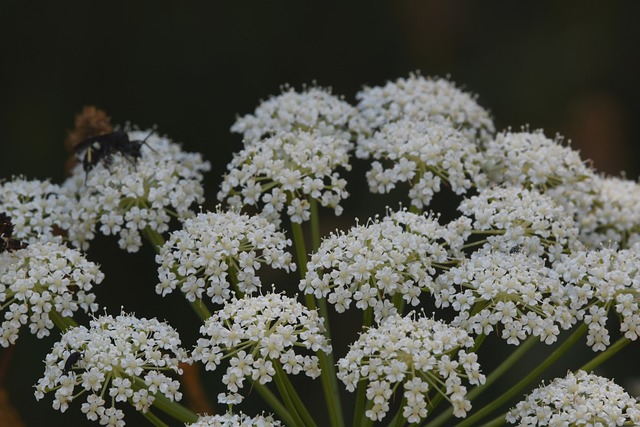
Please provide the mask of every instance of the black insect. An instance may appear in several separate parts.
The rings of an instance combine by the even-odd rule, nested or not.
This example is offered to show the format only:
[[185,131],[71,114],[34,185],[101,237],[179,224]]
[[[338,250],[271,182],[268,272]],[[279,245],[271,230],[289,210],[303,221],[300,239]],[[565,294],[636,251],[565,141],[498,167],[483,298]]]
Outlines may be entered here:
[[141,157],[141,148],[154,131],[153,129],[143,140],[130,140],[127,132],[121,131],[117,131],[107,134],[91,137],[77,144],[74,148],[75,153],[84,153],[82,159],[83,166],[86,173],[93,169],[97,164],[101,162],[107,167],[111,165],[113,157],[116,153],[120,153],[133,163]]
[[74,364],[78,362],[78,360],[82,357],[82,353],[80,352],[72,352],[67,358],[62,373],[65,374],[69,372],[72,368]]
[[12,237],[13,231],[13,225],[9,216],[2,212],[0,212],[0,253],[7,251],[12,251],[26,248],[27,244],[20,241]]

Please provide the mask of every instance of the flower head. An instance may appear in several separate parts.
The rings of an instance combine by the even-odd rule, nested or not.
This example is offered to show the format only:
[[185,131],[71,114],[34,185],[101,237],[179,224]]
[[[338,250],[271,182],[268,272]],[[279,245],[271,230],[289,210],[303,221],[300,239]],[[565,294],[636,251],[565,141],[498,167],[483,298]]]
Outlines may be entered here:
[[228,412],[222,415],[212,415],[202,416],[194,423],[185,425],[188,427],[278,427],[283,426],[281,422],[273,419],[272,415],[259,415],[252,417],[241,412],[237,413],[232,413]]
[[418,215],[403,210],[388,215],[381,220],[376,219],[364,225],[353,226],[348,232],[333,233],[323,240],[307,265],[308,271],[298,288],[308,294],[314,294],[318,298],[326,298],[340,313],[350,308],[351,302],[356,301],[356,307],[362,310],[372,307],[376,320],[397,312],[392,303],[393,297],[398,294],[409,304],[416,306],[423,291],[431,291],[437,266],[449,262],[449,257],[445,245],[447,230],[438,223],[437,218],[427,215]]
[[212,302],[220,304],[230,299],[233,293],[231,286],[243,294],[252,294],[262,285],[256,273],[264,263],[278,269],[295,270],[296,265],[291,262],[291,254],[286,251],[286,247],[291,245],[291,241],[264,217],[244,215],[233,211],[223,212],[219,206],[216,212],[203,213],[184,221],[182,229],[173,232],[156,257],[160,282],[156,287],[156,291],[163,296],[171,292],[179,285],[189,301],[201,299],[205,289]]
[[577,322],[577,310],[570,310],[566,305],[566,292],[556,272],[545,266],[544,260],[538,257],[528,256],[521,252],[508,253],[480,250],[437,278],[436,282],[438,286],[435,296],[437,307],[451,307],[459,313],[451,323],[477,335],[488,334],[495,330],[500,331],[501,337],[511,344],[517,345],[529,335],[537,336],[548,345],[556,341],[561,329],[567,329]]
[[230,364],[225,373],[222,380],[230,394],[218,396],[222,403],[239,403],[243,397],[237,393],[243,388],[246,377],[265,385],[271,381],[277,370],[283,369],[287,374],[297,374],[301,372],[312,378],[316,378],[320,373],[318,356],[301,354],[301,348],[313,352],[321,351],[331,353],[331,346],[323,335],[324,327],[323,319],[314,310],[310,310],[292,298],[277,293],[270,293],[265,295],[231,300],[206,320],[200,331],[205,337],[199,339],[192,355],[193,359],[205,363],[205,370],[214,370],[221,364],[222,360],[228,358]]
[[[462,201],[458,208],[464,215],[459,221],[472,227],[474,234],[486,235],[486,245],[502,252],[510,252],[514,247],[523,253],[538,256],[545,255],[552,261],[558,258],[561,253],[577,243],[578,229],[572,216],[548,196],[541,194],[536,190],[529,190],[515,186],[484,189],[478,194]],[[473,221],[465,222],[472,217]]]
[[93,312],[98,309],[92,289],[94,284],[99,284],[105,276],[94,263],[87,261],[80,252],[57,243],[48,243],[34,243],[23,249],[0,253],[0,304],[4,312],[4,320],[0,326],[0,345],[6,347],[16,342],[21,327],[28,324],[31,332],[39,338],[49,335],[49,331],[54,325],[52,318],[54,312],[65,317],[71,317],[80,308],[87,312]]
[[179,390],[179,382],[166,375],[165,372],[182,373],[177,363],[189,361],[186,350],[181,347],[178,333],[168,325],[153,319],[137,318],[131,315],[122,314],[116,317],[105,315],[91,320],[89,327],[80,326],[67,330],[46,357],[44,375],[36,385],[35,395],[37,400],[44,398],[45,393],[56,391],[52,407],[64,413],[70,403],[84,395],[86,399],[81,408],[89,420],[99,420],[100,424],[124,426],[124,412],[116,406],[118,402],[127,402],[143,413],[148,411],[159,393],[172,401],[181,399],[182,394]]
[[338,378],[344,382],[348,391],[354,392],[359,381],[367,381],[366,399],[372,402],[371,408],[366,412],[366,416],[373,420],[382,420],[389,410],[390,399],[399,384],[403,385],[406,404],[403,409],[403,415],[409,423],[418,423],[427,416],[427,402],[437,394],[445,395],[453,407],[455,416],[464,417],[472,405],[466,398],[466,388],[462,383],[462,378],[467,378],[470,384],[479,385],[485,382],[485,376],[481,374],[476,354],[465,350],[473,345],[473,340],[465,331],[436,320],[420,316],[416,316],[412,314],[405,317],[394,315],[383,320],[379,326],[371,328],[361,334],[358,340],[351,345],[348,354],[338,361]]
[[330,90],[317,87],[306,88],[301,92],[297,92],[292,88],[285,86],[281,94],[270,98],[259,105],[254,113],[238,118],[231,128],[232,131],[243,135],[245,145],[252,145],[264,138],[284,133],[299,131],[314,131],[319,135],[336,137],[346,140],[351,139],[351,127],[350,123],[357,114],[356,109],[339,97],[332,94]]
[[183,152],[180,146],[166,138],[147,132],[133,131],[128,133],[130,140],[147,140],[140,147],[140,158],[133,158],[118,152],[109,157],[109,162],[98,162],[88,173],[80,165],[73,170],[73,174],[64,184],[65,189],[77,198],[77,207],[71,214],[72,226],[69,230],[69,239],[77,246],[87,247],[89,241],[94,237],[96,226],[103,235],[118,235],[120,248],[136,252],[142,244],[141,235],[147,229],[162,233],[168,230],[168,223],[172,217],[183,219],[194,215],[190,209],[193,203],[203,203],[202,173],[210,169],[210,165],[197,154]]
[[385,124],[402,119],[407,119],[419,122],[424,121],[434,116],[441,116],[450,120],[454,127],[459,128],[473,139],[477,138],[481,141],[487,141],[494,132],[494,125],[488,112],[477,104],[475,96],[462,91],[449,81],[441,78],[426,78],[417,73],[411,75],[407,78],[401,78],[382,87],[366,87],[355,95],[358,101],[357,108],[363,121],[374,131],[380,128]]
[[577,310],[588,326],[587,344],[595,351],[604,351],[610,343],[610,336],[607,327],[607,320],[612,307],[620,321],[620,330],[628,340],[636,341],[640,332],[640,275],[637,270],[640,263],[640,248],[636,246],[628,250],[617,250],[607,247],[596,251],[575,251],[571,254],[562,257],[560,261],[554,264],[554,268],[566,283],[567,297],[571,310]]
[[372,168],[366,173],[371,192],[387,193],[400,182],[408,182],[411,186],[409,194],[412,204],[419,208],[429,205],[434,193],[439,191],[442,183],[448,185],[457,194],[465,194],[474,182],[484,182],[484,176],[481,172],[481,156],[475,141],[440,116],[436,116],[420,121],[409,118],[402,118],[384,125],[370,138],[362,138],[358,141],[356,155],[361,158],[373,158]]
[[255,144],[247,146],[235,155],[228,166],[229,173],[225,175],[218,197],[221,201],[226,200],[228,204],[237,209],[246,205],[260,207],[264,215],[274,222],[279,222],[281,212],[285,209],[292,222],[301,223],[310,218],[310,199],[319,201],[322,206],[333,208],[338,215],[343,211],[339,203],[349,195],[345,190],[346,181],[341,178],[337,170],[341,168],[350,170],[349,152],[354,144],[339,136],[331,135],[322,135],[316,132],[297,131],[288,133],[280,133]]
[[569,372],[565,378],[557,378],[549,384],[533,390],[529,395],[507,414],[506,420],[510,423],[522,426],[576,426],[580,425],[591,426],[607,426],[640,425],[640,403],[611,380],[581,371],[574,374]]

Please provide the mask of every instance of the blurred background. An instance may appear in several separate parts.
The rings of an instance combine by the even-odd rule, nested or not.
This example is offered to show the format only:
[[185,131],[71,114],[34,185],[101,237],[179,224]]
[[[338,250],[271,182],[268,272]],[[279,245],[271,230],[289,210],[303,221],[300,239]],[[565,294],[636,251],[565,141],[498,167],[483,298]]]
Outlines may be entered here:
[[[84,105],[95,105],[107,111],[115,124],[130,122],[145,129],[157,123],[159,131],[182,143],[185,150],[201,152],[213,165],[205,183],[209,209],[213,204],[220,180],[233,153],[240,148],[240,136],[228,132],[236,116],[252,112],[260,100],[278,93],[285,82],[297,88],[314,81],[351,101],[363,85],[380,85],[418,70],[425,76],[448,76],[460,86],[479,95],[479,103],[492,112],[498,130],[529,125],[531,129],[543,128],[548,137],[561,134],[602,172],[636,179],[640,171],[637,120],[640,108],[640,28],[637,24],[640,8],[638,2],[482,2],[443,0],[435,1],[362,2],[170,2],[23,2],[3,5],[0,26],[0,179],[16,175],[62,182],[67,154],[62,143]],[[24,334],[12,350],[0,350],[0,370],[12,407],[3,400],[0,425],[55,426],[88,424],[75,406],[62,415],[50,408],[51,397],[35,406],[32,386],[43,371],[42,359],[57,337],[38,341]],[[133,269],[144,282],[153,281],[155,269],[152,251],[126,256],[118,252],[112,240],[89,253],[108,275],[100,295],[112,313],[122,305],[146,316],[155,316],[162,305],[167,309],[160,317],[188,325],[197,319],[191,313],[181,316],[171,304],[183,304],[178,297],[161,300],[148,292],[135,292],[130,279]],[[637,345],[625,352],[629,362],[606,365],[606,374],[628,381],[639,374]],[[354,205],[358,204],[358,189],[350,185]],[[13,406],[19,419],[9,418]],[[187,343],[194,338],[186,332]]]

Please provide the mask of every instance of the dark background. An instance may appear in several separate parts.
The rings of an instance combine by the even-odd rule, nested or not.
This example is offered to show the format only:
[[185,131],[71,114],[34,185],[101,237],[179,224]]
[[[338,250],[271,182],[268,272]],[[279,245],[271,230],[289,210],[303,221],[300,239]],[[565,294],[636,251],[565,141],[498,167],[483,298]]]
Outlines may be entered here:
[[[184,144],[186,151],[200,151],[214,166],[205,181],[208,208],[213,205],[220,179],[233,152],[240,148],[240,136],[228,132],[237,114],[251,113],[260,100],[279,92],[280,85],[288,83],[297,88],[315,81],[352,101],[362,85],[380,85],[419,69],[423,75],[446,75],[463,87],[478,94],[480,104],[491,110],[498,130],[528,124],[533,129],[544,128],[547,135],[563,134],[599,171],[636,178],[639,172],[636,119],[640,110],[638,3],[629,1],[597,2],[481,2],[443,1],[361,2],[180,2],[55,2],[4,4],[0,19],[0,179],[17,174],[60,182],[64,179],[63,166],[67,156],[62,143],[83,105],[96,105],[108,111],[115,123],[130,122],[144,128],[157,124],[161,132]],[[90,257],[102,264],[108,276],[101,297],[114,315],[121,305],[149,317],[165,306],[164,317],[184,326],[196,320],[179,298],[160,300],[146,291],[136,292],[139,276],[152,283],[155,269],[150,250],[129,257],[119,253],[113,240],[90,250]],[[78,420],[79,408],[74,406],[63,415],[50,409],[50,397],[35,406],[31,386],[42,373],[42,359],[56,337],[38,341],[24,333],[14,349],[3,379],[26,426],[62,426]],[[605,372],[623,382],[640,375],[637,364],[608,364]],[[350,185],[354,205],[370,196]],[[129,419],[128,425],[135,425],[140,419]]]

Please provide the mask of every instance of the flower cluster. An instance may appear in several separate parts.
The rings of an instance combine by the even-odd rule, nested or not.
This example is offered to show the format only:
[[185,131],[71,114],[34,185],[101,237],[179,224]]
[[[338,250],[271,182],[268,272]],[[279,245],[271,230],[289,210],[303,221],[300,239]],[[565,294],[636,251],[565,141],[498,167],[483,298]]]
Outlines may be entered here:
[[[449,122],[441,117],[436,117],[417,122],[409,118],[402,118],[384,125],[370,138],[362,138],[358,141],[356,153],[357,157],[377,159],[372,163],[367,175],[370,190],[375,193],[386,193],[393,189],[400,182],[410,182],[409,198],[418,209],[428,206],[434,194],[439,191],[442,183],[448,184],[456,194],[466,193],[474,183],[478,185],[484,183],[484,176],[481,172],[481,157],[475,140],[456,128]],[[390,164],[386,169],[382,162]]]
[[467,378],[470,384],[479,385],[484,383],[485,377],[480,371],[476,354],[465,350],[473,345],[473,340],[466,331],[433,319],[410,314],[405,317],[395,315],[384,319],[379,326],[372,328],[361,334],[358,340],[351,345],[348,353],[338,361],[338,378],[344,382],[348,391],[354,392],[360,381],[367,381],[366,397],[373,404],[365,415],[372,420],[382,420],[389,410],[389,400],[399,384],[403,386],[406,403],[402,410],[403,417],[410,423],[418,423],[427,416],[429,400],[436,394],[444,395],[452,403],[455,417],[465,417],[472,405],[466,398],[466,388],[462,382],[462,378]]
[[232,404],[241,402],[243,398],[238,392],[247,377],[264,385],[272,380],[277,371],[282,370],[293,376],[301,372],[312,378],[320,376],[318,357],[299,354],[299,347],[315,352],[321,351],[327,354],[331,352],[331,346],[323,335],[324,329],[323,319],[314,310],[310,310],[292,298],[276,293],[270,293],[266,295],[232,300],[206,320],[200,331],[205,338],[199,338],[192,355],[194,360],[204,363],[206,370],[215,370],[221,363],[224,358],[229,358],[230,365],[227,369],[222,380],[230,394],[221,393],[217,399],[222,403]]
[[108,165],[100,161],[88,172],[80,165],[73,169],[72,175],[62,187],[77,199],[77,205],[71,213],[71,224],[69,230],[69,239],[74,245],[85,248],[94,236],[97,227],[101,234],[119,236],[118,246],[131,252],[138,251],[142,244],[141,234],[149,230],[159,233],[167,231],[169,222],[172,217],[183,219],[194,215],[190,209],[194,203],[203,203],[202,173],[210,169],[209,163],[202,160],[200,153],[184,153],[180,146],[164,137],[139,131],[131,131],[128,136],[133,140],[147,140],[140,148],[142,156],[136,160],[117,152],[111,157]]
[[451,324],[464,328],[469,332],[477,335],[490,333],[494,330],[501,331],[501,337],[510,344],[517,345],[529,335],[537,336],[548,345],[556,341],[560,331],[559,326],[566,330],[577,322],[578,310],[570,310],[565,303],[567,293],[556,272],[546,266],[543,259],[519,252],[509,253],[482,250],[472,254],[470,258],[463,259],[460,264],[438,277],[436,281],[438,288],[434,295],[437,307],[452,307],[458,314]]
[[40,338],[49,335],[49,330],[53,328],[55,319],[60,316],[71,317],[80,308],[87,312],[93,312],[98,309],[92,289],[94,284],[99,284],[105,276],[94,263],[87,261],[80,252],[57,243],[34,243],[21,250],[0,252],[0,307],[4,313],[4,320],[0,326],[0,345],[6,347],[16,342],[21,327],[28,324],[31,333]]
[[564,425],[607,426],[640,425],[640,403],[611,380],[579,370],[576,374],[568,373],[566,377],[556,379],[549,384],[533,390],[526,399],[518,403],[507,415],[506,420],[510,423],[522,426],[559,426]]
[[[515,186],[509,187],[494,187],[483,190],[477,195],[463,200],[458,208],[465,215],[456,221],[460,224],[468,224],[476,235],[486,235],[487,245],[502,252],[508,252],[517,247],[519,251],[536,256],[547,255],[551,261],[558,258],[561,253],[577,242],[579,231],[572,216],[566,213],[565,209],[558,205],[549,197],[534,190],[529,190]],[[472,217],[474,221],[467,221]]]
[[6,213],[12,220],[14,226],[13,233],[14,238],[27,243],[56,241],[61,242],[63,231],[71,228],[70,217],[76,206],[75,200],[67,195],[63,188],[46,180],[28,180],[22,177],[17,177],[0,184],[0,210]]
[[219,209],[215,212],[202,213],[184,221],[182,229],[173,232],[156,257],[160,282],[156,287],[156,292],[164,296],[179,286],[188,301],[201,300],[204,290],[213,302],[220,304],[231,298],[232,293],[231,285],[242,294],[251,294],[261,286],[260,278],[256,274],[262,264],[286,270],[295,270],[296,265],[291,263],[291,254],[284,250],[292,244],[274,225],[262,217],[244,215],[233,211],[223,212]]
[[339,136],[323,135],[316,132],[297,131],[295,132],[281,133],[263,140],[258,144],[250,145],[235,154],[228,167],[229,173],[225,175],[218,197],[220,201],[225,200],[230,206],[239,209],[245,206],[255,206],[262,205],[262,213],[275,223],[279,221],[281,212],[285,209],[292,222],[301,223],[308,220],[310,215],[310,200],[319,201],[322,206],[333,208],[337,216],[343,211],[339,203],[348,196],[346,182],[337,172],[337,168],[350,169],[349,152],[354,144]]
[[45,360],[45,372],[36,385],[35,395],[37,400],[44,398],[45,393],[55,392],[53,408],[64,412],[72,401],[86,394],[86,402],[82,404],[81,410],[89,420],[96,421],[103,425],[124,426],[124,412],[115,406],[119,402],[128,402],[139,411],[147,412],[160,394],[171,401],[182,399],[182,394],[179,390],[179,382],[170,378],[165,372],[183,373],[177,363],[190,361],[185,350],[181,347],[178,333],[168,325],[153,319],[137,318],[131,315],[122,314],[116,317],[105,315],[91,320],[89,327],[79,326],[65,332]]
[[610,309],[614,308],[620,320],[621,331],[629,340],[637,340],[640,333],[640,275],[637,270],[640,263],[640,248],[636,247],[629,250],[615,250],[607,247],[596,251],[576,251],[564,257],[553,267],[566,283],[567,291],[570,307],[583,313],[585,322],[588,326],[587,344],[595,351],[605,350],[610,345],[610,336],[607,327],[607,320]]
[[187,424],[186,427],[279,427],[283,425],[278,420],[274,420],[271,415],[260,415],[253,417],[243,413],[230,413],[228,412],[222,415],[215,415],[201,416],[196,423]]
[[267,137],[279,134],[297,131],[315,131],[320,135],[337,137],[344,140],[351,140],[351,134],[358,131],[357,122],[351,123],[358,116],[355,108],[340,98],[331,94],[330,90],[317,87],[310,87],[298,93],[292,88],[284,87],[282,93],[263,102],[258,106],[253,114],[249,114],[237,119],[231,128],[232,131],[243,135],[243,144],[251,145]]
[[366,225],[356,225],[347,232],[332,233],[323,240],[307,265],[308,271],[298,288],[308,294],[313,294],[318,298],[326,298],[340,314],[350,308],[352,301],[361,310],[372,309],[377,320],[397,312],[391,300],[398,294],[407,303],[414,306],[418,304],[421,293],[432,289],[436,268],[449,260],[444,241],[447,230],[432,216],[414,214],[401,209],[382,218],[369,221]]
[[374,131],[380,129],[384,124],[403,119],[407,119],[417,122],[424,121],[435,116],[441,116],[450,120],[453,126],[465,132],[473,139],[478,138],[480,142],[487,141],[495,132],[492,120],[488,112],[477,104],[475,96],[461,90],[448,80],[440,78],[426,78],[418,74],[412,74],[407,78],[401,78],[393,82],[389,82],[383,86],[365,88],[356,94],[357,106],[361,118],[368,127]]

